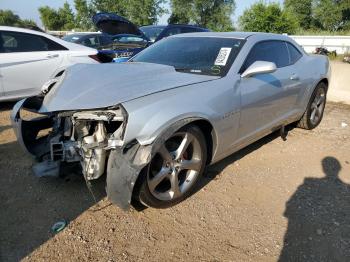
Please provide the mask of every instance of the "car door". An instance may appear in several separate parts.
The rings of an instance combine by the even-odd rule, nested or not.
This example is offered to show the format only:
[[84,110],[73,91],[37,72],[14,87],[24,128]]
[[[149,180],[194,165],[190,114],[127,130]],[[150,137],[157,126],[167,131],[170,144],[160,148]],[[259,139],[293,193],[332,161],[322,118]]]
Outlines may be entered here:
[[4,92],[4,96],[10,98],[23,97],[38,94],[42,85],[48,80],[61,64],[63,56],[62,51],[67,49],[51,40],[39,35],[19,32],[7,31],[0,31],[0,37],[3,43],[0,52],[0,67]]
[[264,41],[256,43],[251,50],[239,73],[242,73],[252,64],[257,61],[275,62],[277,69],[274,73],[259,74],[246,78],[241,78],[240,82],[241,100],[241,112],[239,129],[238,134],[239,140],[244,140],[274,127],[279,123],[291,115],[293,106],[295,103],[295,98],[293,95],[298,92],[295,88],[295,81],[297,80],[292,78],[294,73],[291,68],[289,55],[286,43],[283,41],[272,41]]

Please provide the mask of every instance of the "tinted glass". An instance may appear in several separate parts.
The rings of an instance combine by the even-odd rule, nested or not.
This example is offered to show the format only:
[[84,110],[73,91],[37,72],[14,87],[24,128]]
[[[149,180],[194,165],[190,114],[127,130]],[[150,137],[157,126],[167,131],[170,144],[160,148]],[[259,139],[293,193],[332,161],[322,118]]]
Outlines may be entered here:
[[80,41],[83,36],[84,38],[84,35],[70,34],[71,35],[67,35],[62,38],[62,39],[66,41],[75,43],[79,42],[79,39]]
[[252,48],[252,49],[249,54],[245,63],[241,71],[242,72],[247,69],[250,65],[257,61],[263,61],[274,62],[278,68],[283,67],[289,65],[289,56],[286,44],[282,41],[266,41],[258,43]]
[[25,33],[2,31],[0,34],[0,53],[23,52],[47,51],[62,50],[67,50],[66,48],[60,45],[53,41],[42,36],[34,35]]
[[290,64],[294,64],[296,61],[300,59],[302,55],[298,49],[297,51],[297,48],[293,45],[287,42],[288,50],[289,50],[290,60]]
[[180,27],[171,27],[173,28],[169,28],[165,33],[163,37],[167,37],[173,35],[179,34],[183,32],[182,31]]
[[156,39],[164,29],[166,27],[164,26],[147,26],[145,27],[141,27],[140,29],[151,41],[155,41]]
[[139,62],[143,62],[161,64],[173,66],[177,71],[187,73],[213,75],[225,75],[235,59],[241,48],[244,42],[243,40],[226,38],[196,37],[173,37],[160,41],[153,45],[147,48],[142,52],[135,56],[131,61]]
[[98,37],[96,36],[92,36],[88,37],[85,37],[81,42],[82,45],[87,46],[93,48],[98,48],[100,46]]
[[47,43],[47,50],[43,50],[46,51],[55,51],[64,50],[68,50],[68,49],[61,45],[47,38],[40,36],[43,40],[44,41]]
[[182,27],[181,29],[181,33],[185,33],[196,32],[201,31],[197,29],[198,28],[192,27]]
[[113,42],[111,38],[106,36],[101,36],[99,37],[101,46],[104,46],[112,43]]
[[123,43],[130,43],[137,42],[135,43],[145,42],[145,39],[142,38],[137,36],[124,36],[117,38],[113,41],[115,41]]

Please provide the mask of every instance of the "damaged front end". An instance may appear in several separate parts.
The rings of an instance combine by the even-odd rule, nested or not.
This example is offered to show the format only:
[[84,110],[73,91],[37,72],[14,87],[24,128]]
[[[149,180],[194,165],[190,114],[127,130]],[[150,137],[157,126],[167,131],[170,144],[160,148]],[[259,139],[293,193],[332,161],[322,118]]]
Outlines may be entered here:
[[[121,105],[102,109],[92,110],[40,113],[43,98],[39,96],[25,99],[20,101],[14,106],[11,117],[13,126],[18,140],[24,150],[34,157],[38,163],[33,166],[34,173],[38,176],[59,176],[62,166],[79,166],[86,180],[93,180],[98,178],[107,171],[107,162],[109,154],[112,150],[120,152],[124,145],[123,140],[124,132],[127,119],[127,114]],[[112,201],[116,203],[121,202],[121,206],[125,209],[129,206],[132,190],[132,186],[127,186],[131,191],[125,198]],[[122,172],[122,171],[112,168],[116,172]],[[113,176],[121,176],[118,174],[113,174]],[[131,181],[132,185],[136,181]],[[115,195],[116,198],[120,197]]]

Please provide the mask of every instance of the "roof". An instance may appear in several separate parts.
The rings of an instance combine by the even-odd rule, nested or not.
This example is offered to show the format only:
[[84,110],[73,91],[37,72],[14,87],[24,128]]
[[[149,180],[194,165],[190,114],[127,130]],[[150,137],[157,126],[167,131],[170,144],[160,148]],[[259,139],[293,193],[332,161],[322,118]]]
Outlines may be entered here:
[[158,27],[159,28],[164,28],[168,26],[166,25],[142,25],[144,26],[140,26],[140,28],[154,28]]
[[171,37],[210,37],[229,38],[242,39],[246,39],[251,36],[262,36],[266,38],[286,38],[286,36],[278,34],[267,33],[255,32],[197,32],[193,33],[190,33],[175,35]]
[[35,34],[40,35],[46,35],[46,33],[43,33],[39,31],[35,30],[28,29],[24,28],[17,27],[5,26],[0,26],[0,30],[9,31],[19,32]]
[[145,25],[140,27],[148,28],[155,27],[153,28],[159,27],[157,28],[162,28],[174,26],[179,26],[190,27],[203,28],[205,28],[198,25],[192,24],[169,24],[165,25]]
[[102,35],[102,33],[100,32],[79,32],[75,33],[69,33],[65,36],[85,36],[98,35]]

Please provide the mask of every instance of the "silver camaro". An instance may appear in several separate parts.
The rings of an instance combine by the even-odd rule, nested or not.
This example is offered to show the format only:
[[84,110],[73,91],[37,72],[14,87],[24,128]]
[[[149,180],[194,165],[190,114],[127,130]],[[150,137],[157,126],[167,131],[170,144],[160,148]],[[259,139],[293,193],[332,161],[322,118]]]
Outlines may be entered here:
[[74,65],[62,75],[45,84],[40,95],[22,100],[15,105],[12,114],[13,125],[19,142],[29,154],[33,155],[39,163],[32,167],[37,176],[57,176],[67,167],[78,167],[87,182],[106,174],[106,188],[109,199],[124,209],[129,209],[132,198],[149,207],[164,208],[177,204],[193,192],[206,166],[218,161],[274,131],[294,122],[303,129],[313,129],[320,123],[324,110],[330,74],[328,57],[307,54],[291,38],[282,35],[257,33],[193,33],[173,36],[158,42],[143,51],[124,64]]

